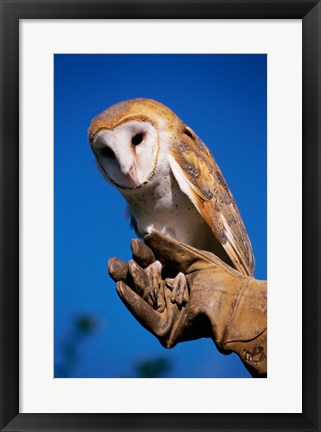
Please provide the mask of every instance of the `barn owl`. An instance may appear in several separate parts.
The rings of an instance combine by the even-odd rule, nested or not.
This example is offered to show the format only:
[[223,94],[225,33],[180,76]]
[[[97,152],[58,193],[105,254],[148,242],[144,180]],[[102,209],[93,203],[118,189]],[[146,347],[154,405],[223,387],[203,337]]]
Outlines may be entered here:
[[[252,277],[255,263],[250,241],[235,202],[220,169],[206,146],[191,128],[186,125],[173,111],[157,101],[140,98],[117,103],[98,115],[92,120],[89,130],[89,141],[99,168],[106,180],[119,190],[127,202],[136,232],[141,237],[155,230],[199,249],[210,251],[245,275]],[[172,286],[173,300],[180,304],[185,300],[186,281],[183,274],[177,274]],[[157,261],[151,270],[154,275],[160,271],[160,265]],[[156,288],[154,286],[154,299],[157,304]]]

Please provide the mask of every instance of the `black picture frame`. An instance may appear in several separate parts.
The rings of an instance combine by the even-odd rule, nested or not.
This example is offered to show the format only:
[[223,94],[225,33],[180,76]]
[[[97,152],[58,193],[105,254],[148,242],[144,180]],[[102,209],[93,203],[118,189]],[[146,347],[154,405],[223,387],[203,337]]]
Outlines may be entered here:
[[[135,1],[111,1],[67,0],[62,2],[54,0],[30,1],[0,0],[1,8],[1,218],[1,271],[1,339],[0,343],[1,355],[1,431],[77,431],[183,431],[222,430],[307,431],[320,431],[320,365],[320,309],[320,192],[321,72],[321,1],[309,0],[234,0],[182,1],[174,0],[170,2],[141,0]],[[183,19],[228,19],[302,19],[303,27],[303,288],[303,414],[91,414],[19,414],[19,19],[95,19],[99,18]],[[295,353],[296,347],[286,345],[286,334],[284,351],[280,356],[280,368],[286,368],[286,363],[291,360],[291,352]],[[285,309],[292,306],[290,299]]]

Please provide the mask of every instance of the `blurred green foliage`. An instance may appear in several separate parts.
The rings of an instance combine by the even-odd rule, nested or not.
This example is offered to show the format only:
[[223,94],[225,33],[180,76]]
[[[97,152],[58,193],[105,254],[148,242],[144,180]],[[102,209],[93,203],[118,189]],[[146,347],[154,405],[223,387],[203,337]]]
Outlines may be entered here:
[[[60,361],[55,364],[55,377],[64,378],[72,377],[74,375],[75,369],[81,360],[81,347],[82,343],[95,333],[99,327],[99,319],[96,317],[86,313],[79,314],[72,319],[71,327],[67,334],[59,346],[60,350]],[[172,369],[172,365],[170,360],[164,357],[155,357],[155,358],[140,360],[133,365],[133,372],[126,377],[131,378],[161,378],[168,374]]]
[[61,360],[55,366],[55,372],[54,376],[62,378],[70,377],[80,360],[80,344],[90,336],[96,332],[99,326],[99,319],[89,314],[79,314],[73,318],[70,332],[61,343]]
[[172,367],[170,360],[166,358],[162,357],[158,357],[150,360],[144,360],[137,363],[135,368],[137,373],[135,374],[137,378],[160,378],[169,373]]

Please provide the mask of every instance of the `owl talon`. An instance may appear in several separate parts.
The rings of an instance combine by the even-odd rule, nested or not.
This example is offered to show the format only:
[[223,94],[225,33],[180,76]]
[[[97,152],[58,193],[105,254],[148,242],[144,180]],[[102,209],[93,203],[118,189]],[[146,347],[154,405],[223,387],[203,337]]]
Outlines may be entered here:
[[152,290],[149,294],[150,298],[151,299],[153,308],[156,309],[158,308],[158,297],[157,293],[156,293],[153,291]]
[[188,301],[188,290],[186,278],[184,274],[180,272],[177,275],[173,281],[174,282],[170,282],[167,279],[167,286],[169,282],[172,285],[171,290],[172,288],[171,303],[175,303],[179,306],[181,306]]
[[162,267],[160,262],[159,261],[155,261],[155,262],[148,266],[146,270],[146,272],[148,276],[150,282],[151,290],[149,294],[150,296],[151,301],[152,299],[154,309],[158,309],[159,303],[158,298],[160,293],[161,277],[161,273]]

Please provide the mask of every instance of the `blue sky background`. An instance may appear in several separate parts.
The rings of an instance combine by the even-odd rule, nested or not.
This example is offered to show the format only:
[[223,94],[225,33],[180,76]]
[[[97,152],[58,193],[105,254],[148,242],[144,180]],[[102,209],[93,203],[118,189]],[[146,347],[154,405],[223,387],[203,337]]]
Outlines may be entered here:
[[163,377],[250,377],[236,354],[225,356],[219,353],[210,338],[180,344],[170,350],[164,349],[155,338],[138,324],[121,302],[107,273],[107,261],[112,255],[127,260],[131,258],[129,243],[135,236],[125,215],[125,203],[118,191],[106,183],[96,167],[88,142],[87,131],[93,117],[113,104],[128,99],[139,97],[156,99],[169,107],[188,125],[195,131],[211,150],[223,173],[234,196],[251,240],[256,260],[255,276],[260,279],[266,279],[267,244],[266,173],[267,109],[266,90],[266,55],[57,55],[54,59],[54,197],[55,201],[54,240],[54,285],[55,377],[122,377],[137,376],[137,363],[159,359],[169,362],[170,367]]

